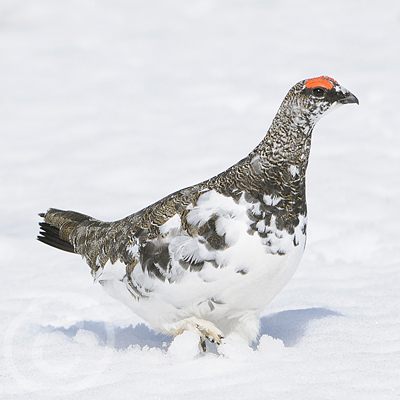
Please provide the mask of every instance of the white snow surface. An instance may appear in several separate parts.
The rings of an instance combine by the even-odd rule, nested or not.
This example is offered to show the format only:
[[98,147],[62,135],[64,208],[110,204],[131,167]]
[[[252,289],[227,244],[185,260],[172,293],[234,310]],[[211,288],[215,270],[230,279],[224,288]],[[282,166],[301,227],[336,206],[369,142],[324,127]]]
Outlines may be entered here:
[[[182,1],[140,0],[1,0],[0,5],[0,282],[0,399],[346,399],[400,399],[400,63],[400,3],[396,0],[373,2],[354,0],[319,1],[205,0]],[[307,184],[309,215],[307,248],[297,273],[263,313],[260,340],[252,347],[230,341],[201,355],[193,331],[174,338],[156,334],[125,306],[109,297],[98,284],[93,285],[89,270],[80,257],[52,249],[36,241],[38,215],[50,207],[76,210],[104,220],[120,219],[174,191],[215,175],[247,155],[261,140],[288,89],[299,80],[320,75],[332,76],[359,98],[360,106],[346,105],[319,121],[314,132]]]

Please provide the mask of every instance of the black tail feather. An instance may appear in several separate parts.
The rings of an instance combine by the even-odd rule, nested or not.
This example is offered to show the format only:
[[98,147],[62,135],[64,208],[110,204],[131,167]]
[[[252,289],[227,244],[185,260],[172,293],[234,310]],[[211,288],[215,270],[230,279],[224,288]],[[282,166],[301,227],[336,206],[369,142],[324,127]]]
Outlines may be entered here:
[[75,253],[73,245],[59,237],[59,229],[51,225],[44,222],[39,223],[41,229],[38,237],[37,235],[37,239],[41,242],[56,248],[62,250],[69,252]]

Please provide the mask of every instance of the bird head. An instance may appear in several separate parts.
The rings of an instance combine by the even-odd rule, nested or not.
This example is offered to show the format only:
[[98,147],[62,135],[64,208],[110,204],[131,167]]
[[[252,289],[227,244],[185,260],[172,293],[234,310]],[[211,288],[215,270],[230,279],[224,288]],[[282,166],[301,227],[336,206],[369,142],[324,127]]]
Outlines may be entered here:
[[325,76],[321,76],[315,78],[307,79],[299,82],[289,91],[282,105],[288,112],[293,119],[300,124],[307,123],[312,126],[326,113],[344,104],[354,103],[359,104],[358,99],[349,91],[332,78]]
[[317,121],[328,112],[344,104],[354,103],[358,104],[358,99],[349,91],[332,78],[324,76],[308,79],[299,82],[291,88],[282,103],[264,139],[254,151],[266,156],[261,157],[266,164],[271,164],[288,163],[292,165],[302,164],[306,169],[310,148],[312,131]]

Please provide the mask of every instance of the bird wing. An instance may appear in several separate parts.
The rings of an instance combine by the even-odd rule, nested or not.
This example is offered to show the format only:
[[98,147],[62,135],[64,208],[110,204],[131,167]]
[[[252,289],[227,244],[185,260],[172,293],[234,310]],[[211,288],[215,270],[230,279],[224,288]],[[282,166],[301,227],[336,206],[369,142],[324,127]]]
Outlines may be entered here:
[[[45,221],[40,224],[42,231],[39,240],[54,247],[79,254],[83,257],[94,272],[103,267],[109,260],[112,264],[119,261],[133,268],[137,263],[141,263],[144,269],[150,268],[151,260],[164,266],[166,255],[166,250],[160,249],[160,243],[165,242],[164,238],[172,236],[178,232],[189,237],[197,232],[186,221],[187,208],[194,205],[201,194],[208,190],[200,184],[176,192],[141,210],[121,220],[113,222],[104,222],[78,212],[53,209],[49,209],[45,214],[41,214]],[[194,260],[196,256],[186,256]],[[178,219],[180,226],[175,226]]]

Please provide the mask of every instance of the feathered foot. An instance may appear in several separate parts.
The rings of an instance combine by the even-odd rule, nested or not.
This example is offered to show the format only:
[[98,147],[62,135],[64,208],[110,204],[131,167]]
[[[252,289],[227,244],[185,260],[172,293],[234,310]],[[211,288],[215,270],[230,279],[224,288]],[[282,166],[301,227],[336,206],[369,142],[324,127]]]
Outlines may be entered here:
[[199,346],[202,348],[203,352],[206,352],[206,339],[213,343],[221,344],[221,341],[224,337],[223,333],[212,323],[206,320],[195,317],[191,317],[181,320],[174,324],[175,331],[174,332],[174,337],[188,330],[193,330],[197,332],[199,336]]

